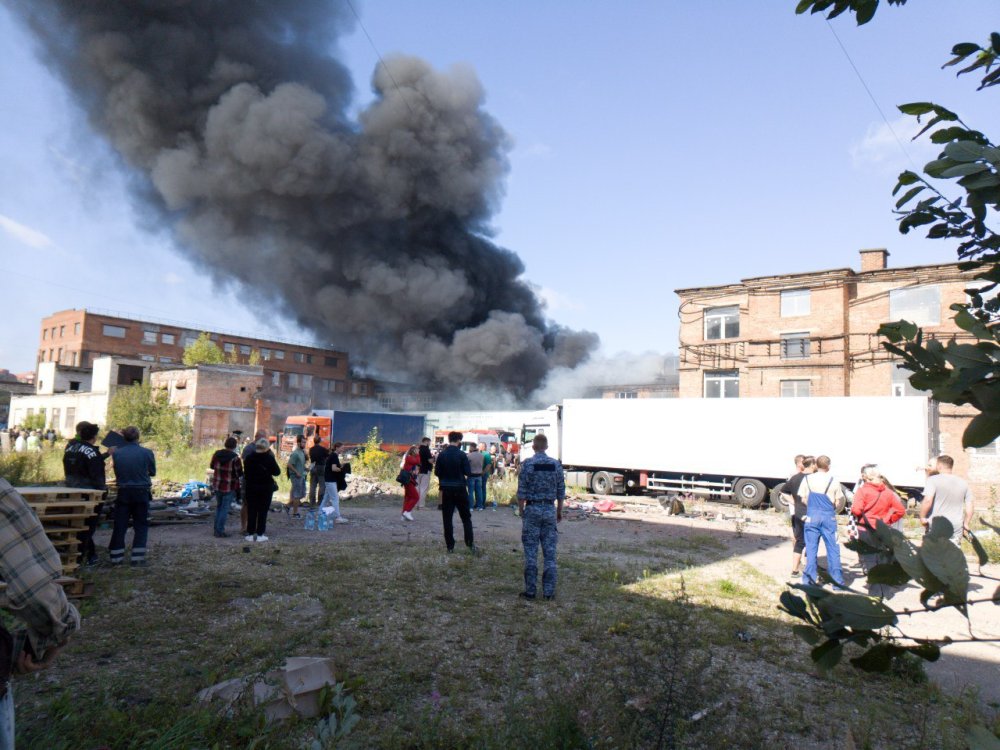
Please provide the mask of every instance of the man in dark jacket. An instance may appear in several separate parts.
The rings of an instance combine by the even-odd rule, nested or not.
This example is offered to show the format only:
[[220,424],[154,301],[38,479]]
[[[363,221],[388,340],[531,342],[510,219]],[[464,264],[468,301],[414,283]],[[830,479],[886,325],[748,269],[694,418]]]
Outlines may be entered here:
[[[67,444],[63,458],[65,481],[67,487],[96,489],[104,491],[106,496],[105,462],[110,454],[103,454],[95,447],[96,439],[99,429],[98,425],[82,420],[76,426],[76,437]],[[85,565],[94,565],[99,561],[93,539],[102,509],[100,503],[95,509],[94,515],[87,520],[87,529],[78,535],[81,545],[81,554]]]
[[237,444],[237,439],[231,436],[226,438],[223,449],[217,450],[213,455],[210,461],[210,468],[213,472],[212,483],[212,490],[217,502],[217,506],[214,524],[214,537],[219,538],[228,537],[225,528],[230,506],[241,489],[243,474],[243,467],[241,458],[235,451]]
[[325,466],[331,452],[322,443],[322,437],[318,434],[313,437],[313,445],[309,450],[308,456],[310,461],[309,478],[309,504],[314,507],[318,500],[322,500],[325,493]]
[[114,525],[109,549],[112,566],[124,563],[126,530],[131,517],[134,533],[131,554],[131,565],[136,566],[145,564],[148,524],[149,506],[151,499],[151,479],[156,473],[155,457],[152,451],[139,445],[139,429],[131,425],[121,432],[126,444],[115,449],[112,456],[118,489],[118,493],[114,509]]
[[451,431],[448,436],[449,445],[436,458],[434,473],[438,477],[441,496],[444,535],[448,553],[453,552],[455,544],[453,525],[453,516],[456,509],[459,513],[463,527],[465,544],[473,555],[477,555],[478,551],[474,544],[473,529],[467,491],[467,482],[472,473],[468,457],[459,447],[463,436],[461,432]]

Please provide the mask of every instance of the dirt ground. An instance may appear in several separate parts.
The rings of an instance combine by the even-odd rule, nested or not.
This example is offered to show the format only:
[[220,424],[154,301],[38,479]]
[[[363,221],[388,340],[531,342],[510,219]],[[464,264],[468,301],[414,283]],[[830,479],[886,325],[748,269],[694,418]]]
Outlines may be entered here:
[[[681,543],[693,536],[725,547],[724,561],[700,565],[703,574],[724,578],[734,561],[741,561],[780,584],[788,580],[791,566],[791,541],[786,516],[767,510],[743,510],[734,506],[700,501],[686,509],[692,517],[669,517],[654,501],[624,502],[625,510],[596,517],[569,511],[560,526],[559,553],[562,559],[575,553],[593,555],[595,548],[619,562],[631,546],[639,549],[648,542]],[[434,504],[414,513],[413,523],[400,519],[400,506],[388,498],[343,500],[342,511],[350,522],[327,532],[305,531],[301,521],[273,511],[268,520],[268,535],[275,544],[336,543],[368,540],[443,545],[440,513]],[[929,676],[950,694],[970,688],[977,692],[981,706],[991,713],[1000,707],[1000,682],[997,678],[997,667],[1000,662],[1000,643],[972,643],[947,646],[939,662],[926,665]],[[971,626],[954,609],[900,618],[904,633],[920,637],[968,637],[970,632],[981,638],[1000,638],[1000,607],[985,602],[970,609]],[[520,552],[520,522],[509,507],[473,513],[476,542],[487,557],[491,551]],[[151,564],[155,565],[156,546],[202,544],[243,546],[234,515],[230,517],[230,539],[214,539],[209,523],[155,526],[150,535]],[[842,548],[845,577],[851,589],[864,593],[866,584],[855,553]],[[897,593],[889,602],[894,609],[919,608],[919,588],[913,584]],[[988,596],[996,582],[973,577],[969,597]],[[1000,566],[988,565],[982,571],[990,576],[1000,576]],[[455,514],[456,536],[461,547],[461,523]],[[106,545],[109,531],[99,532],[98,545]],[[572,597],[573,591],[560,588],[560,598]],[[978,570],[974,560],[970,560],[970,571]]]

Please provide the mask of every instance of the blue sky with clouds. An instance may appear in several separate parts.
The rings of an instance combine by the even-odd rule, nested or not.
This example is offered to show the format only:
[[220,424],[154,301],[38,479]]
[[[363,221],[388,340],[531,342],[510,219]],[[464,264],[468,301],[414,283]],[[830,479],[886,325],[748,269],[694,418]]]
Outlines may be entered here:
[[[982,40],[993,27],[995,0],[942,1],[882,9],[874,22],[860,29],[845,17],[832,24],[906,148],[905,154],[882,120],[822,17],[795,16],[794,1],[633,2],[460,3],[453,0],[371,1],[354,3],[379,52],[415,54],[442,68],[461,63],[475,69],[487,92],[487,107],[514,139],[506,196],[494,222],[497,241],[519,253],[556,321],[600,333],[605,351],[677,350],[676,288],[727,283],[743,277],[856,265],[862,247],[889,247],[893,266],[951,261],[955,248],[944,242],[897,234],[889,193],[899,170],[933,159],[934,149],[908,140],[914,125],[895,110],[896,103],[930,99],[958,111],[970,125],[988,130],[995,121],[996,93],[975,91],[975,80],[940,68],[953,42]],[[266,335],[303,338],[306,334],[262,311],[253,296],[185,261],[166,230],[130,207],[127,176],[82,121],[65,92],[34,57],[30,38],[0,5],[0,110],[4,125],[0,130],[0,257],[6,314],[0,328],[0,368],[32,369],[40,317],[70,307],[100,308]],[[358,107],[370,99],[369,79],[378,58],[358,27],[341,41],[339,53],[355,77]]]

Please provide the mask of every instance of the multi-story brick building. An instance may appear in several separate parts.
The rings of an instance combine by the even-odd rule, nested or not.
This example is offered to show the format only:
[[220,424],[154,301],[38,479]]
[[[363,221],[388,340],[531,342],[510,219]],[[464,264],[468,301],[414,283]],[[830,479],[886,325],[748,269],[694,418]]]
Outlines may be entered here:
[[[263,367],[263,397],[270,402],[276,417],[310,408],[341,408],[375,397],[374,382],[369,378],[352,378],[347,353],[341,351],[288,341],[265,340],[242,334],[208,330],[209,335],[233,364],[249,364],[251,357]],[[60,311],[42,320],[37,361],[57,363],[64,366],[89,368],[97,357],[112,355],[132,358],[167,368],[181,364],[185,347],[196,339],[203,330],[185,324],[137,319],[124,315],[81,309]]]
[[[903,319],[922,325],[925,338],[964,339],[969,336],[954,324],[949,305],[966,301],[973,273],[960,271],[957,263],[888,269],[886,249],[861,250],[861,271],[846,268],[785,275],[749,278],[733,284],[675,290],[680,299],[679,396],[684,397],[768,397],[916,395],[908,381],[909,371],[901,369],[881,344],[877,331],[882,323]],[[995,444],[983,449],[963,451],[960,436],[975,412],[969,408],[942,404],[937,407],[939,450],[956,458],[956,471],[968,476],[978,490],[979,502],[986,502],[1000,484],[1000,457]]]

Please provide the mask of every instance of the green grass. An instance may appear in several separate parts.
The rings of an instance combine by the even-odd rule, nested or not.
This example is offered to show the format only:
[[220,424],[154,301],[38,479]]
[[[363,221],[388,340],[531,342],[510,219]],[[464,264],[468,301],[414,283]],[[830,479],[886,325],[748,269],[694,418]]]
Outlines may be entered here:
[[[17,682],[19,748],[51,749],[107,746],[111,748],[177,747],[300,748],[312,729],[308,720],[270,728],[247,706],[226,720],[193,700],[197,691],[220,680],[267,671],[292,655],[331,656],[358,704],[361,722],[352,736],[362,748],[628,747],[645,718],[672,712],[684,747],[833,746],[848,728],[865,733],[871,747],[960,747],[970,704],[894,677],[870,677],[843,665],[827,676],[816,676],[808,654],[774,607],[779,586],[746,565],[729,563],[716,554],[723,581],[713,568],[690,568],[663,555],[638,567],[578,549],[561,551],[559,597],[555,602],[524,603],[515,597],[521,586],[521,555],[508,544],[495,545],[481,558],[444,554],[434,541],[341,541],[332,536],[310,542],[262,544],[243,554],[241,545],[156,546],[147,569],[98,569],[87,575],[96,585],[96,595],[83,603],[84,628],[49,671]],[[664,702],[653,686],[672,658],[666,645],[684,639],[677,663],[689,671],[707,655],[709,668],[687,676],[690,702]],[[688,723],[689,712],[726,698],[708,722]],[[926,719],[921,726],[897,719],[900,704]],[[879,694],[857,715],[857,695]],[[737,629],[753,634],[748,644],[734,638]],[[683,576],[687,599],[679,603],[678,590]],[[666,636],[680,622],[680,635]]]

